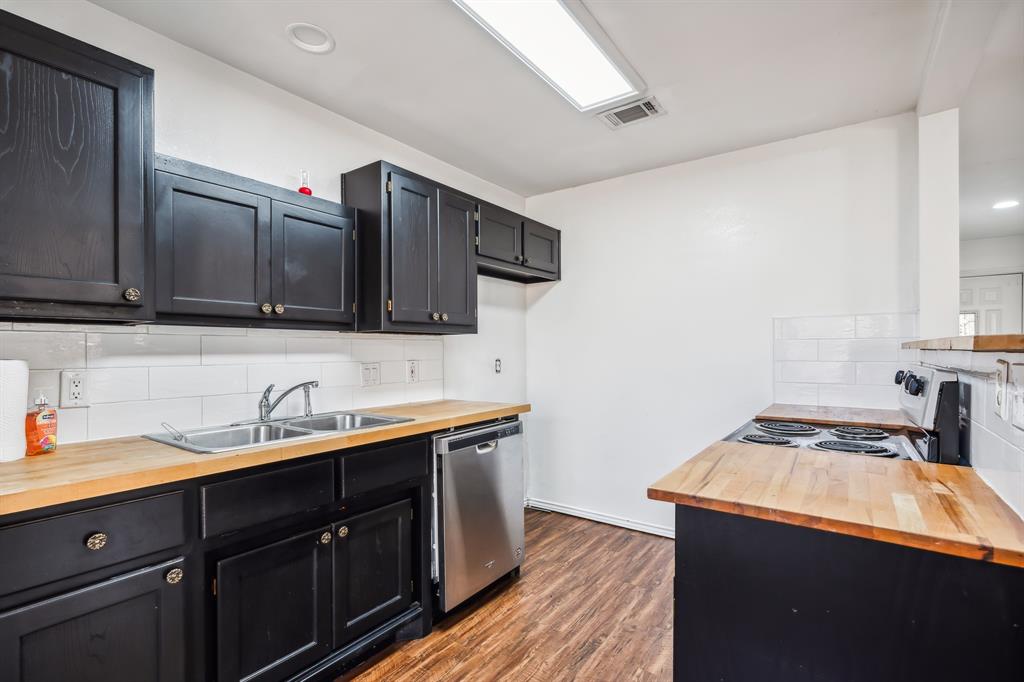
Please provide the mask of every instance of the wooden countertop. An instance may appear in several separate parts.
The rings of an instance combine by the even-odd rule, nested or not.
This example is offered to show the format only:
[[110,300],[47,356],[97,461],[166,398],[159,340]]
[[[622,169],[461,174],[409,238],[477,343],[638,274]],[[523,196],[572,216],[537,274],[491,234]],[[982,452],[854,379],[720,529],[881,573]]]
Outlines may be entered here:
[[958,350],[980,352],[1024,352],[1024,334],[999,334],[997,335],[985,335],[948,337],[904,342],[901,346],[905,349],[942,350]]
[[1024,568],[1024,523],[971,468],[786,448],[730,442],[716,442],[648,488],[650,499],[738,514]]
[[139,437],[130,437],[59,446],[56,453],[0,463],[0,515],[204,476],[341,449],[420,434],[530,412],[530,404],[517,404],[443,400],[366,409],[370,413],[409,417],[414,421],[289,443],[285,442],[219,454],[196,454]]
[[818,424],[863,426],[872,428],[895,429],[917,428],[898,410],[816,406],[781,404],[776,403],[770,406],[757,415],[754,419],[804,422]]

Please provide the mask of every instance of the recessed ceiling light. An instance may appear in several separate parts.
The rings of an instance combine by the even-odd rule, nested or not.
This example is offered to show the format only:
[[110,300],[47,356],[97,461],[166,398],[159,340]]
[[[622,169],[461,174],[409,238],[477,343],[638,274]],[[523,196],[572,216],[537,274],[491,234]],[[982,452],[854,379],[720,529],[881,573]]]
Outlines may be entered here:
[[526,3],[519,0],[452,0],[580,111],[585,111],[612,104],[639,95],[644,83],[627,63],[598,24],[578,0],[532,0]]
[[298,22],[286,25],[286,32],[291,42],[299,48],[305,51],[317,54],[325,54],[335,49],[335,40],[324,28],[308,23]]
[[1000,201],[994,204],[992,208],[998,210],[1012,208],[1018,206],[1020,202],[1017,200],[1009,199],[1011,200],[1006,200]]

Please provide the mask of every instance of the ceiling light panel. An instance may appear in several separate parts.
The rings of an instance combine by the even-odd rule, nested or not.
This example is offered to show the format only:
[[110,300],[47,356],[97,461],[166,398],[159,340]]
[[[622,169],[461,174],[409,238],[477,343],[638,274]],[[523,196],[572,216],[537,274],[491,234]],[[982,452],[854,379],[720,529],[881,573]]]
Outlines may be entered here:
[[993,209],[1001,210],[1011,208],[1018,206],[1020,202],[1016,200],[1011,199],[997,202],[993,205]]
[[[607,105],[638,95],[643,83],[621,58],[594,20],[578,2],[568,5],[559,0],[452,0],[461,8],[582,112]],[[609,51],[621,59],[618,65],[609,55]]]

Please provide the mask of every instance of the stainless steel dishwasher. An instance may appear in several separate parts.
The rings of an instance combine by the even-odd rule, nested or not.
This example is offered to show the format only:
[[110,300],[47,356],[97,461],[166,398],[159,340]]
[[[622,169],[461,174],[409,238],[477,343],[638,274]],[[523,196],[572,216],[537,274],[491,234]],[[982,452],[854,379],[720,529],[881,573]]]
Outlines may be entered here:
[[439,587],[439,604],[442,611],[447,612],[496,580],[521,566],[524,552],[523,423],[515,420],[434,436],[434,510],[432,526],[433,560],[433,576]]

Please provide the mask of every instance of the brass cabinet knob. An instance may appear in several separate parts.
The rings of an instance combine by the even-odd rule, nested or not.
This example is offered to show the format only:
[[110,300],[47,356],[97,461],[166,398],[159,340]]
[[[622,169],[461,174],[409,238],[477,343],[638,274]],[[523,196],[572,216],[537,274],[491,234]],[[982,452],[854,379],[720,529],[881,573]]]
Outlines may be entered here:
[[338,536],[342,538],[346,537],[348,535],[349,531],[348,527],[347,526],[343,526],[338,529]]
[[285,310],[285,309],[284,305],[279,303],[274,306],[274,312],[278,314],[283,314]]
[[142,294],[138,288],[133,287],[129,287],[124,290],[122,294],[124,299],[130,302],[135,302],[141,299]]
[[265,303],[261,305],[260,309],[262,313],[266,314],[270,314],[273,310],[273,308],[270,303]]
[[320,543],[323,544],[328,544],[331,540],[331,535],[329,532],[325,532],[321,535],[320,539]]
[[93,551],[97,551],[105,547],[107,543],[108,537],[105,533],[99,532],[91,534],[86,540],[85,544],[88,549]]
[[165,575],[165,581],[170,584],[176,584],[180,583],[183,578],[183,570],[180,568],[171,568]]
[[432,319],[437,322],[440,318],[440,314],[436,312],[435,311],[432,315]]
[[443,321],[447,322],[449,318],[447,313],[443,313],[441,316],[442,321]]

